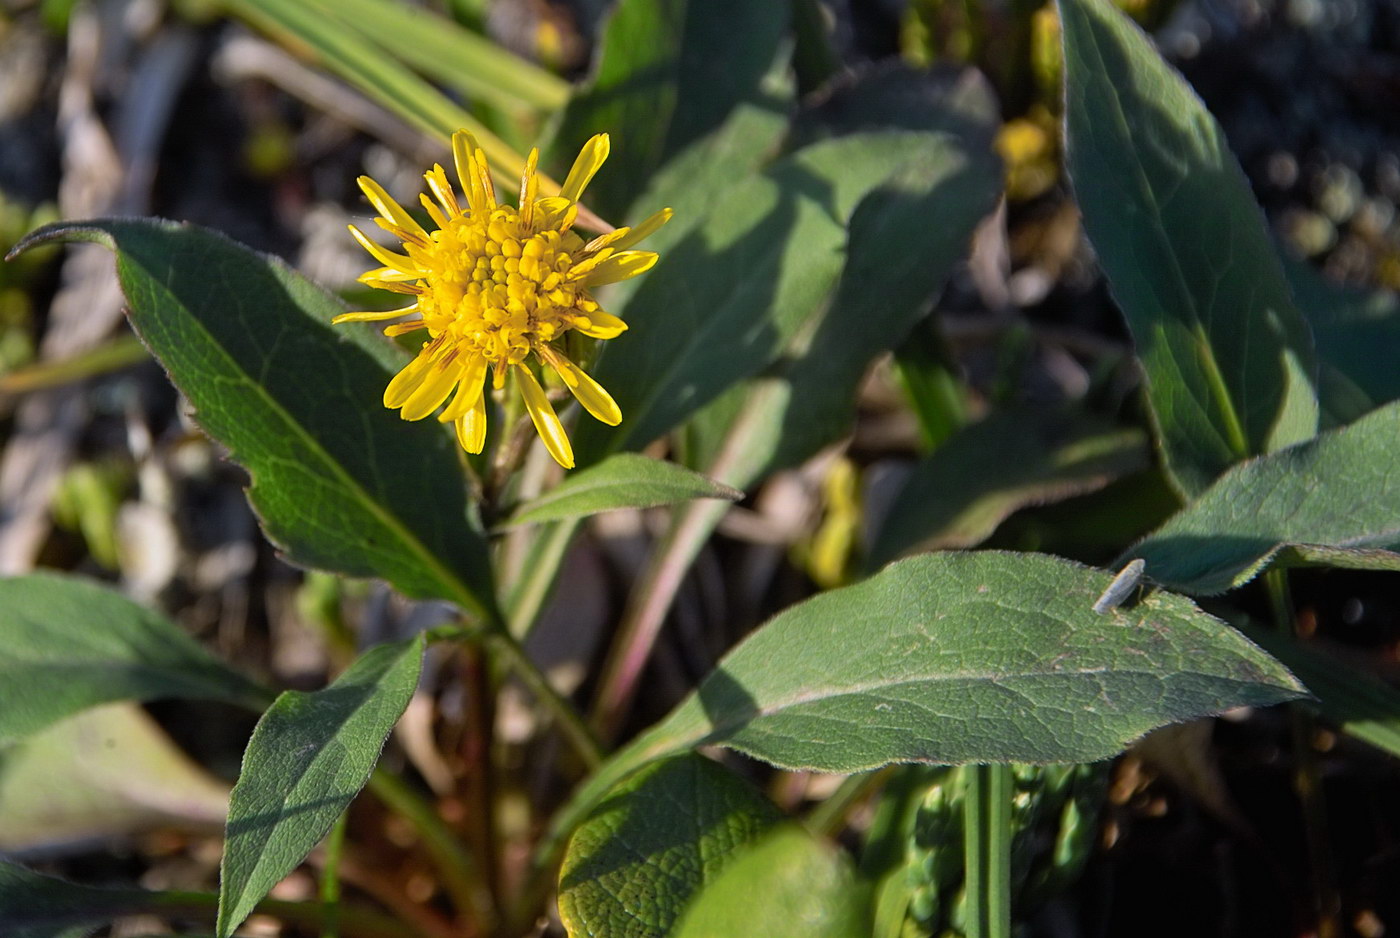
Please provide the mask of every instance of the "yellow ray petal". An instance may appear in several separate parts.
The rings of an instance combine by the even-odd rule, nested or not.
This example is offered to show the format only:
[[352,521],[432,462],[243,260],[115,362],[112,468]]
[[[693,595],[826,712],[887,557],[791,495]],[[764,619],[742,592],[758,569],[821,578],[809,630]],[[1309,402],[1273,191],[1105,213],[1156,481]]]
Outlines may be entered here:
[[473,213],[479,212],[480,202],[476,178],[473,169],[473,153],[478,147],[474,137],[466,130],[458,130],[452,136],[451,141],[454,165],[462,191],[466,195],[469,206]]
[[551,456],[566,469],[574,468],[574,460],[571,446],[562,424],[537,380],[527,367],[517,365],[515,373],[527,410],[537,431]]
[[487,425],[486,399],[484,395],[478,396],[474,407],[456,421],[455,425],[458,441],[467,452],[475,454],[480,453],[484,447]]
[[433,168],[425,175],[425,179],[431,191],[441,205],[449,218],[455,218],[461,215],[461,210],[456,195],[447,179],[445,171],[440,164],[434,164]]
[[484,356],[475,355],[468,362],[465,370],[459,381],[457,393],[451,402],[437,418],[442,422],[451,422],[459,419],[470,409],[474,407],[484,393],[484,382],[489,362]]
[[[596,286],[624,280],[640,274],[651,268],[657,262],[658,256],[655,252],[633,250],[613,254],[582,274],[581,282],[587,286]],[[576,265],[575,272],[580,268]]]
[[466,366],[460,356],[434,365],[414,392],[403,404],[401,410],[401,417],[406,420],[419,420],[429,415],[441,405],[458,382]]
[[522,176],[518,205],[520,222],[527,231],[531,230],[538,191],[538,185],[537,168],[539,153],[537,148],[532,148],[528,156]]
[[621,422],[622,415],[619,407],[607,391],[573,362],[562,355],[550,354],[549,363],[559,374],[565,384],[584,408],[597,419],[606,424],[615,426]]
[[561,189],[560,195],[573,201],[577,201],[588,184],[609,155],[610,141],[607,134],[597,134],[584,144]]
[[413,217],[374,180],[365,174],[357,178],[359,186],[370,202],[383,217],[399,227],[425,240],[427,239],[427,234]]
[[423,206],[438,229],[442,229],[448,227],[448,221],[446,216],[427,194],[420,194],[420,204]]
[[661,210],[650,216],[641,223],[626,230],[626,235],[611,243],[613,247],[619,251],[629,247],[652,235],[669,221],[673,215],[672,209],[668,207]]
[[419,307],[415,304],[404,308],[384,311],[363,311],[349,312],[337,315],[331,321],[333,325],[348,322],[382,321],[397,318],[417,311]]
[[417,319],[406,322],[394,324],[383,328],[383,334],[388,337],[396,337],[418,331],[427,327],[426,322],[421,319]]
[[383,398],[384,407],[394,409],[400,407],[419,386],[433,363],[434,356],[440,347],[437,343],[430,343],[419,352],[418,356],[396,374],[386,387]]
[[[619,318],[601,309],[597,309],[586,312],[580,310],[578,317],[574,320],[576,329],[583,334],[593,338],[602,339],[611,339],[619,335],[628,328],[627,324]],[[579,318],[586,320],[583,324],[579,324]]]
[[354,224],[347,227],[357,241],[377,260],[388,268],[391,272],[405,274],[415,278],[419,275],[417,265],[406,255],[395,253],[369,240]]

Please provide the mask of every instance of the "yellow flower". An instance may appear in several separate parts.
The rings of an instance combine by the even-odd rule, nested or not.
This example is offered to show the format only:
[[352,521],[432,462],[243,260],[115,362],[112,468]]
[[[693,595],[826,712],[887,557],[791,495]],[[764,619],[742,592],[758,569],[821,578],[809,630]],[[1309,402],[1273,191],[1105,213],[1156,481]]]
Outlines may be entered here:
[[574,463],[570,442],[529,361],[550,367],[590,414],[608,425],[618,425],[622,414],[611,396],[555,345],[570,329],[597,339],[611,339],[627,329],[626,323],[600,308],[588,288],[637,276],[655,264],[656,253],[628,249],[669,220],[672,211],[664,209],[634,228],[620,228],[586,242],[574,230],[580,195],[609,154],[609,137],[599,133],[585,144],[557,196],[538,197],[537,150],[531,150],[522,176],[518,208],[497,202],[485,155],[469,134],[461,130],[452,137],[453,158],[466,205],[462,206],[440,164],[424,175],[436,203],[423,194],[419,198],[436,227],[428,232],[371,177],[359,177],[360,187],[381,216],[375,222],[403,242],[403,254],[378,246],[352,225],[351,233],[382,266],[359,277],[364,284],[415,297],[413,305],[390,311],[345,313],[332,322],[387,320],[414,313],[417,317],[385,327],[388,336],[426,329],[428,336],[417,356],[388,383],[383,403],[409,421],[426,418],[453,395],[437,419],[455,424],[458,439],[467,452],[481,453],[486,433],[485,381],[489,370],[496,391],[512,376],[532,421],[552,457],[567,469]]

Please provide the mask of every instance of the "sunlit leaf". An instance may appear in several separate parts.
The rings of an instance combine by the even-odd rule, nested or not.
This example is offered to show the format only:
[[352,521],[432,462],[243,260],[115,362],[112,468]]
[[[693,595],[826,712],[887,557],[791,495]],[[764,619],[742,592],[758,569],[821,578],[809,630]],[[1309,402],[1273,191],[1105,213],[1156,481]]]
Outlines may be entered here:
[[1325,433],[1311,441],[1249,461],[1227,472],[1200,497],[1123,555],[1145,559],[1147,576],[1161,584],[1189,593],[1206,595],[1224,592],[1248,581],[1274,561],[1372,569],[1400,569],[1400,508],[1400,478],[1395,471],[1396,439],[1400,439],[1400,403],[1392,403],[1343,428]]
[[694,894],[717,876],[735,852],[780,821],[776,807],[744,781],[711,760],[688,754],[653,765],[611,790],[575,833],[565,858],[560,879],[560,916],[572,938],[606,934],[611,938],[659,938],[672,934],[676,921]]
[[851,863],[841,851],[793,825],[782,826],[739,852],[715,879],[691,903],[675,931],[676,938],[728,938],[743,934],[774,938],[865,938],[870,934],[865,919],[864,889],[857,883]]
[[356,576],[382,576],[410,596],[447,599],[481,612],[493,604],[489,558],[474,506],[468,500],[455,441],[434,422],[407,423],[382,405],[382,391],[403,357],[394,347],[361,330],[332,331],[329,320],[343,310],[333,298],[273,258],[259,255],[219,235],[197,227],[152,220],[103,220],[47,226],[29,235],[17,250],[55,240],[98,242],[113,250],[133,325],[195,407],[195,418],[245,466],[253,479],[249,497],[269,538],[294,562]]
[[563,482],[522,506],[509,520],[510,525],[528,524],[582,517],[616,509],[652,507],[701,498],[739,500],[744,494],[676,464],[652,459],[639,454],[616,454],[589,468],[570,474]]

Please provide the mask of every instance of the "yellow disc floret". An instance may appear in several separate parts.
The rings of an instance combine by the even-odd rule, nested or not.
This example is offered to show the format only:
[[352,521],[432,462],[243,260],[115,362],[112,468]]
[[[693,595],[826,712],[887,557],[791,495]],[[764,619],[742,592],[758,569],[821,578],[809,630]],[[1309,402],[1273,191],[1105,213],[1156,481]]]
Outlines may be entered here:
[[403,242],[403,254],[380,247],[352,226],[354,236],[382,265],[359,278],[366,284],[415,297],[413,305],[388,312],[346,313],[334,322],[385,320],[416,313],[416,318],[388,326],[385,334],[396,335],[426,328],[428,336],[419,353],[387,386],[383,402],[409,420],[424,419],[452,397],[437,419],[455,424],[460,443],[470,452],[480,452],[485,442],[486,418],[485,380],[489,371],[498,391],[512,374],[531,418],[552,457],[567,468],[573,465],[572,451],[565,431],[531,367],[530,358],[553,369],[586,410],[606,424],[617,425],[622,416],[612,397],[554,344],[571,329],[600,340],[615,337],[627,328],[625,323],[600,308],[588,288],[638,275],[656,263],[656,253],[629,249],[670,219],[669,208],[633,228],[619,228],[586,242],[574,230],[580,194],[609,153],[607,135],[596,135],[585,145],[557,196],[538,197],[537,150],[530,153],[523,173],[518,208],[498,203],[484,154],[467,132],[452,137],[456,171],[468,205],[461,206],[441,165],[424,175],[434,199],[420,198],[436,229],[427,231],[370,177],[360,177],[360,186],[381,216],[376,222]]

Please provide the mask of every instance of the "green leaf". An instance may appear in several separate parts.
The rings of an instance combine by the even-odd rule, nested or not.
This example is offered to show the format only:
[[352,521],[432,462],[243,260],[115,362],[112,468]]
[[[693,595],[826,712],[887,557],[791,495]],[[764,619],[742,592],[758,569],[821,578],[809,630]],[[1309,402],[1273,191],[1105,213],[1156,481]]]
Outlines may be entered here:
[[736,104],[763,99],[762,83],[778,56],[789,13],[785,3],[754,3],[749,0],[620,0],[605,27],[594,76],[563,110],[547,162],[563,172],[588,137],[597,132],[611,132],[616,149],[607,167],[588,188],[588,204],[605,217],[621,217],[645,180],[674,153],[720,125]]
[[676,464],[650,458],[636,454],[617,454],[593,466],[571,474],[555,488],[522,506],[508,521],[508,525],[522,525],[582,517],[616,509],[652,507],[703,498],[740,500],[743,493]]
[[35,872],[0,859],[0,922],[5,922],[7,938],[67,938],[74,935],[85,935],[119,915],[143,908],[145,899],[151,895],[142,890],[95,888],[71,883]]
[[652,760],[707,744],[729,747],[785,768],[850,774],[894,762],[1086,762],[1109,758],[1149,730],[1240,706],[1267,706],[1307,693],[1283,667],[1235,631],[1180,596],[1158,590],[1100,616],[1091,609],[1115,575],[1045,555],[987,552],[926,554],[893,564],[863,583],[824,593],[781,612],[739,644],[671,715],[611,758],[556,819],[553,838],[568,830],[614,783]]
[[1378,569],[1395,569],[1400,559],[1384,552],[1400,550],[1400,478],[1394,470],[1396,441],[1400,436],[1400,402],[1385,406],[1344,428],[1327,432],[1311,441],[1243,463],[1222,476],[1211,488],[1125,554],[1123,560],[1138,557],[1146,560],[1146,575],[1157,583],[1192,594],[1212,595],[1240,586],[1273,562],[1304,562]]
[[1284,269],[1297,302],[1310,323],[1320,360],[1336,369],[1376,404],[1383,404],[1400,398],[1400,370],[1391,351],[1400,347],[1400,295],[1388,290],[1362,290],[1330,282],[1319,272],[1304,262],[1285,259]]
[[776,808],[748,784],[718,764],[695,754],[658,762],[611,790],[580,826],[569,845],[560,876],[559,914],[571,938],[605,934],[611,938],[660,938],[670,934],[687,903],[704,884],[713,880],[735,852],[781,820]]
[[45,573],[0,580],[0,709],[0,746],[7,745],[76,712],[110,701],[167,698],[218,699],[259,709],[267,703],[269,693],[225,665],[169,621],[112,590],[81,579]]
[[911,165],[927,165],[931,152],[954,148],[947,138],[928,134],[892,132],[855,135],[814,144],[721,192],[709,217],[666,253],[626,303],[626,316],[633,329],[625,341],[612,342],[594,370],[598,379],[613,395],[625,416],[621,427],[599,429],[590,422],[577,429],[575,451],[581,465],[617,449],[638,449],[680,423],[733,384],[758,372],[781,354],[821,304],[844,266],[845,221],[866,194]]
[[1107,0],[1060,0],[1065,56],[1068,166],[1089,236],[1132,333],[1145,371],[1149,400],[1166,463],[1180,491],[1195,496],[1235,461],[1310,438],[1317,431],[1318,407],[1314,391],[1316,368],[1308,327],[1292,301],[1262,216],[1216,122],[1183,79],[1162,60],[1145,34]]
[[217,933],[225,938],[251,913],[255,905],[313,849],[366,783],[390,731],[404,711],[417,685],[425,643],[421,635],[411,640],[376,647],[365,653],[331,685],[315,693],[287,692],[281,695],[258,723],[246,749],[239,779],[232,792],[223,859]]
[[851,864],[843,853],[794,825],[784,825],[740,852],[692,902],[674,933],[679,938],[732,938],[743,934],[770,938],[863,938],[869,934],[862,892],[856,881]]
[[404,355],[364,329],[332,330],[328,321],[342,310],[338,302],[275,259],[259,255],[215,233],[192,226],[150,220],[99,220],[46,226],[30,234],[16,250],[51,241],[94,241],[116,251],[118,273],[134,327],[191,402],[204,429],[226,445],[252,476],[249,498],[268,536],[293,562],[356,576],[381,576],[410,596],[448,599],[478,612],[490,612],[494,603],[486,541],[473,505],[468,501],[456,444],[434,421],[407,423],[382,406],[382,392]]
[[1007,516],[1025,506],[1061,500],[1103,488],[1114,479],[1146,467],[1145,438],[1140,431],[1121,428],[1068,408],[1005,409],[959,431],[917,465],[893,502],[870,551],[868,567],[874,570],[895,558],[915,551],[973,546],[988,537]]
[[1303,690],[1281,666],[1229,628],[1180,596],[1157,591],[1130,607],[1099,616],[1090,609],[1113,575],[1045,555],[975,552],[933,554],[896,563],[866,582],[817,596],[778,615],[730,652],[691,697],[638,743],[642,746],[720,744],[790,769],[853,773],[893,762],[1085,762],[1108,758],[1151,729],[1244,705],[1267,705],[1302,695]]

